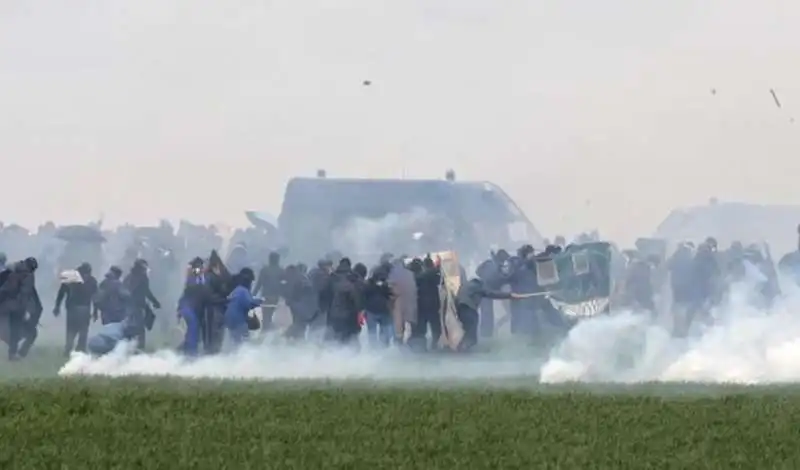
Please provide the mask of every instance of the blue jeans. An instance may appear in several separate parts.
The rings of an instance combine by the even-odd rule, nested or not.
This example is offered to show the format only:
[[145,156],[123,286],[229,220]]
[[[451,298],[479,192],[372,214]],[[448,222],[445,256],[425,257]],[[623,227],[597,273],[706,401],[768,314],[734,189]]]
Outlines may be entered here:
[[377,314],[370,312],[365,312],[369,344],[373,346],[380,344],[385,347],[388,347],[394,335],[394,327],[391,314],[387,313],[381,314]]
[[201,332],[199,319],[195,311],[191,308],[184,306],[180,308],[180,314],[186,323],[186,330],[183,343],[181,348],[185,354],[194,356],[199,353],[199,345]]
[[246,342],[249,336],[249,331],[247,323],[237,323],[233,324],[229,323],[226,326],[228,332],[228,336],[231,342],[231,346],[235,348]]
[[90,354],[98,356],[104,355],[110,353],[116,346],[117,342],[109,338],[98,335],[88,338],[87,345],[87,349]]

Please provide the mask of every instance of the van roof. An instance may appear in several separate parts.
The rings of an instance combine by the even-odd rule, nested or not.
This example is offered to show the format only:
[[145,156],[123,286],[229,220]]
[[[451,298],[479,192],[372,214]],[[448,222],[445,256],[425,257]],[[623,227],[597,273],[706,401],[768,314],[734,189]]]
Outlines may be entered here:
[[443,204],[454,196],[454,188],[478,188],[483,183],[471,182],[453,182],[442,180],[383,179],[349,178],[302,178],[292,178],[287,184],[282,211],[306,208],[335,207],[343,203],[348,205],[379,204],[393,210],[398,206],[431,205]]

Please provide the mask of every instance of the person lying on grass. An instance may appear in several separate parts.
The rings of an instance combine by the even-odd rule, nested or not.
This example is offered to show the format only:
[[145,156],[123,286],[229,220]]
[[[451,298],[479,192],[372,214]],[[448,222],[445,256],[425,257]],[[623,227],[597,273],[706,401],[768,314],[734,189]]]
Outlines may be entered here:
[[119,342],[133,339],[137,333],[135,325],[127,319],[120,322],[110,323],[103,326],[98,333],[90,338],[87,343],[87,349],[89,353],[95,356],[101,356],[109,353],[115,349]]

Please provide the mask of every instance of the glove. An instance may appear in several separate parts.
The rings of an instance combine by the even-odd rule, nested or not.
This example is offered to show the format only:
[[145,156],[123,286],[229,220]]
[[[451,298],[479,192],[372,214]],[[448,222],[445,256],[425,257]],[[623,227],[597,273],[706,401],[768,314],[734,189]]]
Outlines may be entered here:
[[60,315],[60,309],[59,307],[55,307],[53,310],[53,314],[56,318],[57,317]]
[[154,309],[161,309],[161,304],[157,301],[156,301],[152,303]]
[[98,320],[98,311],[95,310],[92,315],[92,320],[93,322],[97,322]]

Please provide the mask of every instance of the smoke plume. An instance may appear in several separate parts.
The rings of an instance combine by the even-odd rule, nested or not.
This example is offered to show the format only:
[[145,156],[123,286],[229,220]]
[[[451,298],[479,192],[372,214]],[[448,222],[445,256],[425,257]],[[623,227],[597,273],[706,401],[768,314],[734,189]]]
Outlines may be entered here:
[[551,354],[541,370],[541,381],[549,383],[572,382],[699,382],[757,384],[800,381],[800,364],[795,359],[800,353],[800,321],[796,314],[800,306],[800,292],[791,288],[767,311],[753,307],[754,290],[757,282],[763,279],[761,273],[749,269],[746,281],[733,286],[727,300],[711,313],[713,320],[710,325],[695,322],[686,338],[674,338],[664,321],[655,321],[650,316],[629,312],[598,318],[579,324]]
[[423,235],[432,221],[429,212],[422,208],[414,208],[410,211],[399,213],[391,213],[379,218],[369,218],[355,217],[351,218],[342,226],[333,232],[332,237],[333,245],[342,252],[361,260],[376,260],[384,252],[389,251],[398,256],[414,245],[415,236]]
[[546,383],[584,382],[593,383],[692,382],[758,384],[800,381],[800,319],[796,314],[800,309],[800,292],[793,290],[784,294],[768,312],[752,307],[753,278],[733,288],[726,302],[712,312],[713,320],[711,327],[696,323],[686,337],[675,338],[664,318],[655,321],[650,315],[632,312],[620,312],[582,322],[543,360],[534,356],[530,349],[494,343],[491,352],[466,356],[446,355],[416,355],[397,350],[376,351],[365,348],[360,352],[308,345],[292,346],[273,344],[248,347],[229,355],[188,360],[170,351],[130,356],[127,343],[106,357],[96,359],[77,352],[62,369],[60,375],[98,375],[111,376],[142,375],[229,379],[369,379],[382,381],[399,380],[426,383],[437,381],[469,380],[496,385],[512,380],[539,381]]
[[196,378],[274,380],[287,379],[369,379],[385,381],[397,380],[419,382],[466,380],[505,379],[524,377],[535,377],[538,373],[538,365],[532,361],[520,361],[517,354],[513,357],[500,355],[466,358],[422,357],[395,349],[382,351],[366,350],[359,352],[343,349],[321,348],[313,345],[299,346],[266,345],[245,347],[235,353],[189,360],[171,351],[161,351],[153,354],[129,355],[132,345],[125,342],[107,356],[96,358],[76,352],[60,372],[61,376],[87,375],[119,377],[133,375]]

